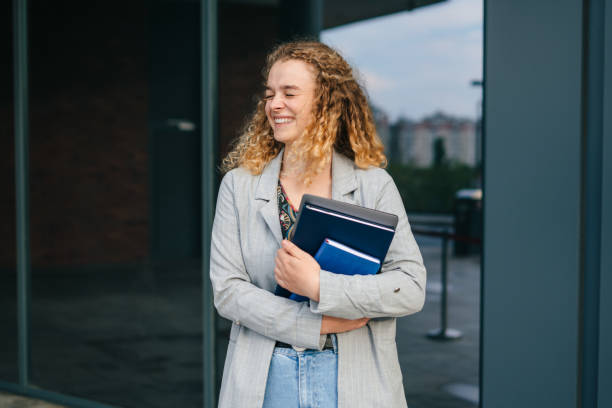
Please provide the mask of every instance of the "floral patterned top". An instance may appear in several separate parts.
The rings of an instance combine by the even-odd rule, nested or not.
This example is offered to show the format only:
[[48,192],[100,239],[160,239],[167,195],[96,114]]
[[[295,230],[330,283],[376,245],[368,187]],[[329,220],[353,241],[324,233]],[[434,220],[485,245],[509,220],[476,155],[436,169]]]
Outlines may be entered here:
[[293,231],[298,213],[289,201],[279,179],[277,187],[277,196],[279,211],[281,228],[283,239],[289,239],[290,235]]

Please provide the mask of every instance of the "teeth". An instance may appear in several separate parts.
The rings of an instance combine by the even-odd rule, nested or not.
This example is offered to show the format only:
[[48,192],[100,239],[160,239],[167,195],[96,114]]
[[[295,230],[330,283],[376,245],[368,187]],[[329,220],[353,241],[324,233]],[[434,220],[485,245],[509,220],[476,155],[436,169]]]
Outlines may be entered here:
[[287,123],[291,121],[293,119],[287,118],[275,118],[274,121],[274,123],[280,124],[283,123]]

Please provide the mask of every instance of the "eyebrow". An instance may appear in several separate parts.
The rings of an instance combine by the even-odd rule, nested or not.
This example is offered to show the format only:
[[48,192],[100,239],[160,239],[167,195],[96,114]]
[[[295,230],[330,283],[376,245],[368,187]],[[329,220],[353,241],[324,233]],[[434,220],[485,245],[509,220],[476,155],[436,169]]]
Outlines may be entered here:
[[[280,89],[287,90],[298,90],[302,89],[295,85],[284,85],[280,87],[282,88]],[[266,91],[273,91],[267,84],[265,87]]]

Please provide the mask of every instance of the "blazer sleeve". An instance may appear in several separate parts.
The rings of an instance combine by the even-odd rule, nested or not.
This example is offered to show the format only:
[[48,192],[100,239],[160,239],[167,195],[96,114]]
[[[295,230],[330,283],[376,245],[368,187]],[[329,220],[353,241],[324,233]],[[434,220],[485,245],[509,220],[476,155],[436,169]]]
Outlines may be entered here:
[[215,307],[220,315],[272,339],[277,340],[297,346],[322,350],[326,338],[320,332],[322,316],[310,310],[307,302],[297,302],[276,296],[272,293],[253,284],[246,270],[241,251],[239,225],[234,201],[233,176],[231,171],[223,177],[219,191],[212,231],[210,261],[210,277],[212,284]]
[[381,273],[374,275],[356,275],[352,276],[332,273],[324,270],[320,270],[320,302],[310,301],[311,310],[316,313],[351,319],[366,317],[370,318],[385,317],[398,317],[415,313],[422,309],[425,297],[426,272],[420,251],[412,234],[400,194],[390,175],[389,180],[385,183],[377,200],[376,209],[398,215],[398,224],[388,252],[381,268]]

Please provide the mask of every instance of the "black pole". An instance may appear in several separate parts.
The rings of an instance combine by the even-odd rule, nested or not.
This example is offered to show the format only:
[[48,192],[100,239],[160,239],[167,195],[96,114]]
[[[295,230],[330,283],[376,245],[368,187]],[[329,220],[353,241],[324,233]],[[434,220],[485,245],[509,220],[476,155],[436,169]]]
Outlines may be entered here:
[[441,320],[440,328],[431,331],[427,333],[427,337],[433,340],[454,340],[462,337],[462,333],[456,329],[452,329],[447,328],[447,311],[448,303],[447,305],[448,285],[447,275],[448,247],[449,233],[447,229],[442,235],[441,262],[441,293],[440,312]]
[[440,309],[441,317],[441,331],[446,333],[447,325],[447,307],[448,283],[447,279],[448,243],[448,237],[445,233],[442,240],[441,270],[441,283],[442,287],[441,298],[441,305]]
[[29,156],[28,152],[29,140],[28,65],[28,28],[27,15],[28,4],[27,0],[13,0],[13,23],[14,47],[13,51],[14,65],[14,94],[15,160],[16,215],[17,263],[17,288],[18,350],[19,384],[22,390],[26,390],[29,384],[30,376],[30,337],[31,275],[30,252],[29,213],[29,199],[28,180]]

